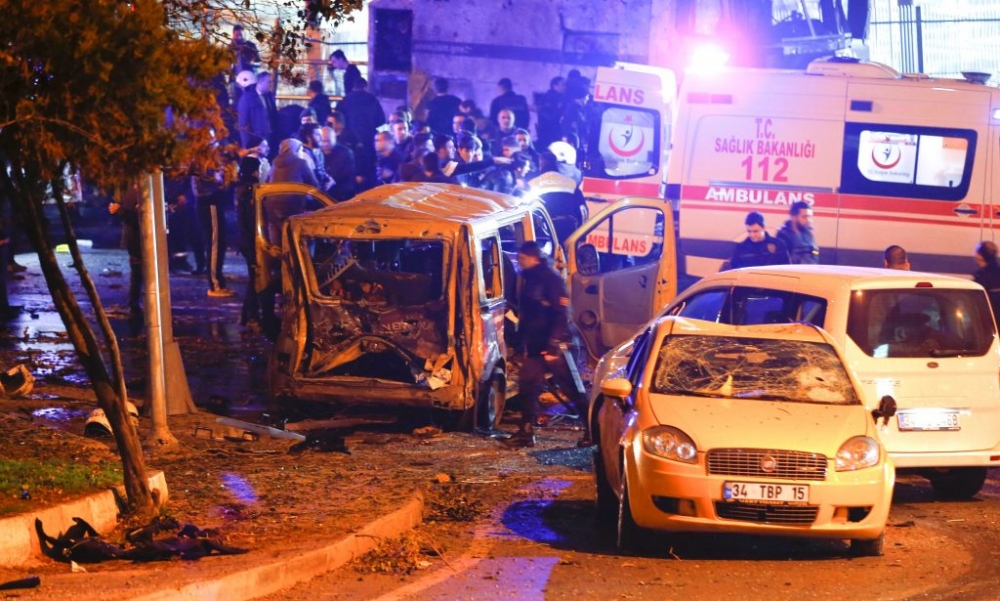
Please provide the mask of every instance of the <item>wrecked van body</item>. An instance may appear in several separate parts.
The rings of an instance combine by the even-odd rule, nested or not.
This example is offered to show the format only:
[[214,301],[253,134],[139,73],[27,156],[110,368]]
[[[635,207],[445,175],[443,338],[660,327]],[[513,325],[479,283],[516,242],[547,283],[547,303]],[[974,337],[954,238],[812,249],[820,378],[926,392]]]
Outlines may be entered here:
[[[508,389],[509,308],[516,311],[517,249],[526,240],[536,240],[565,274],[567,266],[552,221],[541,202],[450,185],[409,183],[381,186],[345,202],[287,219],[282,230],[280,243],[258,239],[259,258],[273,262],[280,258],[280,269],[264,266],[258,289],[280,273],[282,295],[281,330],[275,342],[270,369],[273,399],[326,403],[340,406],[383,405],[429,408],[449,412],[462,426],[489,429],[498,426]],[[294,183],[258,189],[258,205],[265,203],[268,195],[294,191],[313,196],[319,192]],[[659,201],[643,201],[661,207],[669,215],[669,206]]]

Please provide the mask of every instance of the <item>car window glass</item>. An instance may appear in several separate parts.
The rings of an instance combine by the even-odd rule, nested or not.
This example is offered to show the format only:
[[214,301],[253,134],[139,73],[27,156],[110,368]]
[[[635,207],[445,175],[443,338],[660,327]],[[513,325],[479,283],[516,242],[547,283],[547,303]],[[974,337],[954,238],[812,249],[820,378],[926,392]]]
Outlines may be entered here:
[[798,294],[790,291],[748,287],[737,287],[733,290],[732,315],[732,323],[739,325],[790,323],[802,321],[814,324],[822,327],[826,311],[827,301],[822,298]]
[[845,367],[833,347],[827,343],[796,340],[699,335],[672,335],[665,338],[657,356],[650,392],[656,394],[704,397],[706,403],[733,398],[751,400],[835,404],[859,404],[860,400]]
[[482,276],[484,291],[484,296],[487,300],[496,298],[502,296],[504,292],[502,281],[503,266],[501,262],[498,239],[494,237],[485,238],[480,241],[482,268]]
[[867,355],[877,358],[905,357],[918,358],[934,358],[952,356],[981,356],[987,352],[993,340],[993,328],[990,309],[985,293],[980,290],[916,288],[901,290],[873,290],[851,295],[847,332],[850,337]]
[[688,318],[716,322],[722,321],[721,318],[722,309],[728,295],[729,288],[723,288],[721,289],[709,290],[694,295],[687,300],[676,314]]
[[642,368],[645,364],[646,351],[649,337],[649,330],[646,330],[636,338],[632,348],[626,368],[626,375],[635,387],[638,383],[637,379],[641,376]]

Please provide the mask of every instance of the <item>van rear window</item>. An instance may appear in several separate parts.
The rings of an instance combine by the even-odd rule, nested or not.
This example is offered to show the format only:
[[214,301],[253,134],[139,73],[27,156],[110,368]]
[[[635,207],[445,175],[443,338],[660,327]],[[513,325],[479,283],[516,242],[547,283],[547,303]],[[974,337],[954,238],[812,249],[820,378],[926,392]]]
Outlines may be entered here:
[[992,316],[985,293],[978,290],[921,288],[915,289],[873,290],[857,291],[852,294],[848,317],[847,334],[868,356],[876,358],[935,358],[984,355],[990,347],[993,337]]
[[970,130],[891,125],[847,123],[845,133],[842,188],[844,192],[902,197],[944,200],[962,200],[968,192],[977,136],[975,131]]

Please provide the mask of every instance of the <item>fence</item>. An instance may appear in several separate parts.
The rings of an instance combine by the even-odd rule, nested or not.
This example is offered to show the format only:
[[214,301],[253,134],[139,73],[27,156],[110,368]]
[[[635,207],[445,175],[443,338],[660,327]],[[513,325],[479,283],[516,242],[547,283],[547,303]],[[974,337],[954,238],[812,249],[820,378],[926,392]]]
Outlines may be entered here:
[[[872,60],[888,64],[904,72],[925,73],[932,76],[961,78],[962,71],[981,71],[996,75],[1000,65],[1000,4],[995,0],[961,0],[925,1],[916,6],[911,2],[896,0],[878,0],[872,3],[867,42]],[[994,77],[992,84],[1000,83],[1000,78]]]

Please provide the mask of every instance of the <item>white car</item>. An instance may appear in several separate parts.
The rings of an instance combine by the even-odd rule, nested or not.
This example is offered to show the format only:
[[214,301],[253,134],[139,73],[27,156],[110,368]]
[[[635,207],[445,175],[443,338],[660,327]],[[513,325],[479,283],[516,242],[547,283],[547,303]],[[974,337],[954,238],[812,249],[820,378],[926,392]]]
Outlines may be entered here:
[[665,549],[662,532],[716,532],[849,539],[854,555],[881,555],[895,477],[894,468],[878,438],[876,422],[884,424],[895,411],[890,398],[873,414],[864,408],[854,376],[846,368],[833,340],[819,328],[806,324],[735,326],[664,316],[614,351],[625,361],[617,371],[605,374],[593,408],[598,510],[606,520],[617,523],[619,547],[626,550],[644,545],[658,535]]
[[661,314],[732,324],[807,322],[820,326],[833,337],[860,381],[864,403],[872,410],[886,394],[895,398],[899,411],[881,437],[897,468],[927,476],[939,497],[963,499],[974,496],[983,486],[988,468],[1000,465],[1000,351],[994,321],[985,289],[972,281],[935,274],[859,267],[787,265],[739,269],[717,273],[702,279],[669,302]]

